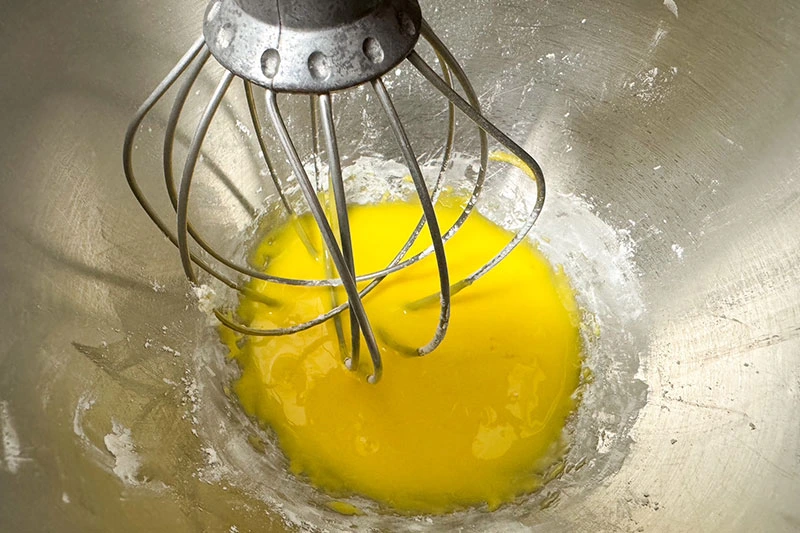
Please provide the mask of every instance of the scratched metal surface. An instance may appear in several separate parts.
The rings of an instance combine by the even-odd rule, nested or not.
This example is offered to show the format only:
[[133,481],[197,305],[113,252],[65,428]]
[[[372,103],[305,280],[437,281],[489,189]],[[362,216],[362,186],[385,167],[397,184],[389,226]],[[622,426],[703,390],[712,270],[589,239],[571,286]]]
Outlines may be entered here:
[[[630,232],[647,312],[639,376],[649,389],[619,466],[580,490],[566,490],[555,504],[520,517],[519,529],[587,531],[794,531],[800,529],[800,174],[800,5],[772,0],[756,4],[742,1],[500,2],[467,1],[422,7],[471,75],[489,116],[539,157],[553,191],[584,193],[604,222]],[[0,130],[0,432],[0,531],[170,531],[280,530],[285,526],[273,507],[246,490],[191,475],[208,460],[191,431],[192,384],[186,361],[196,348],[204,317],[190,308],[176,252],[150,226],[124,184],[119,154],[125,125],[140,101],[199,32],[202,2],[5,2],[0,29],[3,121]],[[124,483],[124,433],[112,421],[132,430],[139,462],[135,483]]]

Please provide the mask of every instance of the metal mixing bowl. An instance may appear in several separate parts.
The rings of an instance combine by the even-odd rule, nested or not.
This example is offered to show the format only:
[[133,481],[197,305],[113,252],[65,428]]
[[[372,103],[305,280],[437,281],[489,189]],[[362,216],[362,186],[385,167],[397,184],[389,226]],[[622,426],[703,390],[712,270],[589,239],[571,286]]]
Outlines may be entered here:
[[[430,521],[396,517],[381,523],[383,529],[487,528],[494,520],[505,530],[626,531],[795,531],[800,529],[800,143],[800,6],[792,2],[566,1],[499,3],[470,1],[423,5],[424,14],[462,61],[484,102],[486,113],[540,160],[552,195],[541,219],[554,232],[561,214],[558,198],[571,194],[614,234],[612,240],[597,238],[597,249],[622,243],[646,311],[636,322],[620,360],[638,365],[623,389],[631,404],[603,414],[624,430],[620,434],[576,432],[585,461],[564,476],[554,497],[527,500],[498,515],[465,514]],[[0,70],[2,207],[0,211],[0,531],[260,531],[315,524],[333,530],[367,524],[317,507],[298,507],[291,479],[273,462],[243,481],[224,469],[242,465],[241,449],[221,445],[231,427],[245,422],[224,394],[224,365],[205,352],[209,326],[188,295],[176,252],[150,224],[123,182],[120,151],[123,132],[136,107],[199,33],[204,2],[5,2],[0,28]],[[412,128],[424,135],[424,121],[410,121]],[[157,166],[157,150],[141,157]],[[600,338],[621,332],[607,326]]]

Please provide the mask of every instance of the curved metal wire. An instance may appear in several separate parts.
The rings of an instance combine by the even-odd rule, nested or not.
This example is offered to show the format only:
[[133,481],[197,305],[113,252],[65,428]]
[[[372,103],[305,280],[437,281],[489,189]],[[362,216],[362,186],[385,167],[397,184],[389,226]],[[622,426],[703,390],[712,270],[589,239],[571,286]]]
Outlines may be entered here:
[[[543,207],[545,198],[545,184],[543,172],[534,158],[487,119],[447,84],[416,52],[412,51],[406,59],[452,103],[483,131],[486,132],[518,158],[528,170],[527,174],[534,179],[537,187],[537,199],[525,222],[506,246],[488,262],[470,275],[451,286],[450,290],[453,295],[469,286],[485,274],[511,253],[516,246],[523,240],[535,223]],[[454,65],[454,73],[458,80],[466,79],[466,75],[450,52],[423,19],[422,30],[433,47]],[[415,307],[423,305],[436,294],[408,305]]]
[[[123,144],[123,170],[129,187],[140,205],[151,220],[168,239],[173,245],[178,246],[178,238],[161,218],[149,202],[139,186],[133,167],[133,152],[135,137],[144,118],[200,53],[205,47],[204,38],[200,37],[190,48],[147,98],[137,111],[127,130]],[[191,259],[199,267],[213,277],[233,289],[248,292],[247,287],[239,285],[218,272],[197,256],[192,255]]]
[[[408,309],[417,309],[436,300],[440,302],[439,321],[433,339],[423,347],[409,350],[419,355],[430,353],[444,338],[449,320],[451,296],[473,283],[504,259],[525,237],[536,221],[543,206],[545,191],[543,175],[536,161],[481,114],[478,99],[465,73],[452,54],[423,19],[421,35],[430,45],[439,60],[442,75],[437,74],[415,50],[406,59],[448,100],[448,129],[440,169],[430,194],[422,176],[421,170],[385,87],[380,79],[371,82],[399,144],[422,205],[423,215],[404,245],[385,269],[356,276],[340,165],[336,143],[330,95],[321,95],[317,98],[335,203],[340,247],[280,116],[274,92],[266,90],[268,114],[321,232],[327,250],[339,274],[339,278],[315,279],[296,279],[269,275],[226,259],[198,235],[189,222],[188,209],[190,186],[202,144],[214,115],[234,76],[226,71],[200,120],[189,148],[177,194],[172,169],[172,155],[177,124],[188,94],[207,61],[209,53],[202,38],[198,39],[142,105],[128,128],[123,149],[123,165],[129,186],[146,213],[168,239],[179,248],[182,265],[190,281],[197,282],[194,264],[229,287],[268,304],[275,303],[266,296],[222,274],[191,252],[189,242],[190,238],[214,259],[232,270],[255,279],[297,286],[344,286],[349,300],[315,318],[291,327],[266,330],[248,327],[230,318],[220,308],[213,311],[222,324],[244,335],[273,336],[296,333],[318,325],[348,309],[351,314],[351,368],[356,368],[361,335],[365,338],[374,369],[369,379],[373,383],[379,381],[382,371],[382,360],[362,300],[387,276],[421,260],[432,253],[436,256],[440,280],[440,292],[409,304]],[[469,276],[451,285],[443,246],[461,227],[475,206],[482,191],[489,159],[487,133],[518,158],[537,184],[537,199],[524,224],[502,250]],[[164,146],[164,174],[170,201],[177,214],[178,232],[174,235],[148,202],[138,185],[132,167],[132,151],[135,135],[145,116],[195,60],[173,106],[167,125]],[[442,233],[437,223],[433,206],[440,194],[443,177],[451,158],[455,132],[455,108],[459,109],[477,126],[480,139],[480,168],[471,194],[460,215],[447,231]],[[286,211],[299,227],[309,250],[316,252],[287,199],[270,159],[255,105],[251,83],[244,81],[244,89],[260,149],[277,192]],[[412,257],[404,258],[426,225],[433,243]],[[453,87],[451,73],[465,92],[463,98]],[[358,292],[356,282],[369,281],[365,288]],[[315,137],[315,165],[318,150]]]
[[267,108],[272,124],[285,153],[288,158],[310,210],[318,225],[324,242],[330,254],[348,297],[350,305],[358,322],[369,350],[373,365],[373,373],[368,378],[369,383],[375,383],[380,380],[382,372],[382,362],[378,345],[358,291],[355,278],[348,266],[347,260],[340,249],[315,190],[306,172],[286,127],[278,107],[275,91],[266,90],[266,100]]
[[182,264],[186,275],[192,283],[196,283],[197,279],[192,264],[188,241],[188,207],[190,188],[195,168],[205,136],[217,110],[234,77],[233,73],[226,71],[220,81],[197,126],[186,160],[178,193],[177,215],[178,239],[178,245]]
[[[485,174],[485,170],[488,163],[487,132],[517,157],[529,170],[528,174],[537,182],[537,199],[523,226],[518,230],[510,242],[488,262],[467,277],[449,285],[449,292],[453,295],[471,285],[505,258],[522,241],[533,226],[541,211],[545,196],[545,186],[543,174],[537,162],[523,149],[480,114],[476,95],[465,73],[453,55],[423,19],[422,35],[431,45],[446,69],[451,69],[467,95],[468,102],[455,92],[446,77],[440,78],[422,58],[414,51],[409,57],[409,61],[448,99],[450,105],[458,106],[480,129],[481,137],[481,174]],[[408,250],[425,223],[421,220],[413,235],[389,267],[382,272],[393,273],[391,265]],[[408,309],[417,309],[433,301],[442,299],[441,292],[408,304]],[[346,303],[307,323],[310,327],[326,320],[348,307]],[[461,224],[457,221],[451,229],[460,227],[477,201],[477,195],[473,193],[460,218]],[[239,326],[236,331],[251,335],[269,335],[268,331]],[[384,274],[360,292],[362,298],[381,280],[385,278]],[[418,353],[426,348],[416,350],[396,345],[395,348],[408,352],[413,351]],[[430,253],[430,249],[420,253],[418,260]],[[437,328],[437,334],[442,328],[442,313],[440,313],[440,322]],[[223,316],[223,320],[229,327],[234,325]],[[300,325],[291,329],[298,331],[306,329]],[[478,176],[482,185],[482,175]],[[447,234],[441,238],[446,241]]]
[[[312,94],[308,96],[311,133],[311,155],[317,192],[323,200],[326,214],[335,232],[339,233],[340,243],[346,238],[340,231],[340,221],[334,213],[334,206],[335,200],[331,201],[331,194],[335,188],[333,168],[328,173],[328,190],[325,190],[320,170],[319,124],[317,107],[320,96]],[[342,313],[334,315],[333,320],[335,332],[343,362],[348,369],[356,369],[360,358],[360,329],[352,307],[350,311],[351,341],[352,349],[348,348],[345,338],[342,317]],[[334,266],[327,248],[322,249],[322,260],[327,278],[334,277]],[[334,287],[328,289],[331,309],[339,306],[339,295]],[[352,276],[356,275],[354,261],[350,261],[345,253]],[[335,161],[338,165],[338,152]]]
[[[178,212],[178,194],[175,184],[173,169],[173,151],[177,128],[184,105],[192,89],[210,56],[210,52],[206,48],[200,55],[188,73],[185,81],[178,91],[169,116],[165,129],[163,149],[163,168],[166,187],[171,204],[176,213]],[[199,244],[204,251],[217,261],[232,269],[231,263],[224,256],[220,254],[202,238],[194,228],[191,223],[187,221],[187,230],[192,239]]]
[[[347,268],[354,279],[356,275],[354,254],[349,220],[337,140],[334,126],[332,98],[330,94],[323,94],[318,96],[319,115],[321,119],[321,128],[328,159],[329,177],[330,185],[333,191],[337,224],[340,238],[340,244]],[[350,358],[345,361],[349,368],[356,368],[359,360],[360,344],[360,326],[355,305],[350,305],[351,345]],[[333,306],[338,305],[334,293]],[[315,161],[317,156],[314,154]]]
[[[269,282],[295,286],[318,287],[333,287],[341,285],[339,278],[314,279],[290,278],[272,275],[234,262],[221,254],[203,238],[189,222],[187,229],[190,236],[210,256],[227,267],[243,275]],[[191,71],[174,104],[167,126],[164,149],[164,170],[169,196],[174,209],[177,209],[175,189],[172,167],[172,141],[184,103],[208,56],[207,50],[201,62]],[[296,215],[285,196],[269,157],[255,106],[252,100],[252,90],[249,83],[245,81],[245,91],[252,120],[256,129],[258,141],[272,178],[282,202],[298,229],[298,233],[310,251],[315,250],[301,225],[296,220]],[[459,230],[477,200],[485,179],[485,160],[488,149],[482,139],[481,156],[481,167],[475,187],[465,210],[444,235],[445,242]],[[360,282],[373,280],[401,270],[432,254],[433,248],[429,248],[410,258],[403,261],[394,260],[386,268],[370,273],[357,276],[356,281]],[[448,104],[449,117],[447,139],[445,145],[442,165],[434,189],[434,201],[438,199],[443,173],[451,155],[454,135],[454,115],[452,104]],[[424,226],[424,218],[422,218],[399,254],[401,259],[415,242]],[[446,82],[451,80],[446,65],[443,69],[443,75]],[[478,101],[475,96],[471,101]]]
[[[345,302],[318,316],[301,324],[286,328],[261,329],[248,327],[228,318],[223,310],[215,310],[215,315],[226,326],[241,334],[256,336],[276,336],[296,333],[311,328],[339,315],[343,311],[350,306]],[[423,216],[404,245],[385,269],[378,271],[379,277],[374,278],[359,294],[362,299],[373,290],[386,276],[420,260],[432,253],[434,248],[430,247],[402,263],[400,261],[414,244],[425,225],[425,217]],[[480,167],[472,193],[463,211],[442,239],[445,243],[462,226],[476,203],[484,185],[488,160],[488,140],[485,132],[479,129],[480,149]],[[455,132],[455,122],[454,105],[448,101],[448,131],[444,147],[442,161],[433,190],[432,200],[434,204],[440,195],[443,176],[452,154]],[[453,67],[450,63],[456,61],[452,56],[449,62],[443,54],[435,51],[440,63],[443,78],[448,85],[452,84],[450,72]],[[463,75],[459,82],[472,105],[479,109],[479,103],[477,95],[467,77]],[[397,349],[407,353],[419,353],[417,349],[394,345]],[[363,277],[359,276],[356,281],[361,281]]]
[[388,118],[392,130],[411,174],[429,231],[435,255],[440,284],[440,315],[436,331],[432,340],[427,344],[417,350],[417,355],[423,356],[431,352],[440,344],[443,339],[449,324],[450,314],[450,290],[448,266],[444,249],[444,244],[435,211],[420,168],[412,147],[389,94],[381,78],[370,82]]
[[[228,318],[222,309],[215,310],[216,317],[227,327],[241,334],[256,336],[276,336],[297,333],[318,325],[332,318],[335,318],[350,305],[346,302],[335,306],[329,311],[301,324],[285,328],[262,329],[249,327]],[[452,156],[455,133],[455,116],[453,103],[448,103],[448,129],[443,151],[442,162],[433,188],[432,200],[434,204],[440,195],[444,174]],[[396,266],[414,244],[425,224],[425,219],[423,215],[405,244],[390,262],[388,268],[378,272],[382,274],[372,280],[359,294],[362,299],[368,294],[389,274],[396,270],[389,270]],[[449,234],[453,235],[467,217],[483,187],[488,159],[488,142],[485,135],[481,130],[481,165],[473,192],[468,203],[469,207],[462,214],[449,230]],[[442,71],[442,76],[446,83],[451,84],[450,68],[442,56],[437,53]],[[473,105],[479,105],[475,91],[467,79],[467,84],[462,87]],[[410,259],[414,262],[425,257],[422,253]],[[260,122],[256,118],[253,123],[260,126]],[[406,349],[406,351],[416,353],[417,350]],[[340,335],[340,327],[337,327],[337,335]],[[361,276],[356,279],[361,282]]]

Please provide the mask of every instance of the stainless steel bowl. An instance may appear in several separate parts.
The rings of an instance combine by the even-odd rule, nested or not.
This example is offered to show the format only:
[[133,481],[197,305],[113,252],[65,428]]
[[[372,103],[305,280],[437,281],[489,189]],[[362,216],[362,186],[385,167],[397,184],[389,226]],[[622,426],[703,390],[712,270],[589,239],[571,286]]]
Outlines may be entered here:
[[[591,289],[611,300],[618,283],[629,284],[644,303],[645,313],[606,324],[601,336],[624,339],[617,353],[597,354],[605,370],[595,380],[619,379],[619,402],[604,406],[605,430],[585,409],[569,471],[549,492],[494,513],[466,513],[431,520],[387,516],[374,523],[297,501],[308,495],[282,469],[280,457],[259,464],[244,478],[238,471],[264,442],[250,438],[251,449],[236,445],[246,423],[224,393],[226,367],[209,348],[208,322],[189,296],[176,252],[151,226],[123,183],[120,148],[125,126],[136,107],[200,31],[204,2],[67,2],[5,2],[0,28],[0,70],[2,207],[0,213],[0,531],[252,531],[320,527],[467,529],[602,531],[795,531],[800,528],[800,171],[800,7],[791,2],[658,1],[489,3],[476,0],[423,5],[424,14],[460,58],[482,98],[487,114],[540,159],[552,193],[541,219],[546,231],[557,233],[569,194],[597,226],[596,250],[628,262],[631,275],[621,281],[594,276]],[[158,154],[143,141],[141,158],[156,169]],[[407,121],[423,136],[424,120]]]

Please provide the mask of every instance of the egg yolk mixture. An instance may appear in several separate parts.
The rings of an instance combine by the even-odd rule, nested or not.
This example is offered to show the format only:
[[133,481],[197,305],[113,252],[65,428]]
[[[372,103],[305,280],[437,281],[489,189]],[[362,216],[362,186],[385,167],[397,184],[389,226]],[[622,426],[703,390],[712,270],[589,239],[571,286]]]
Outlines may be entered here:
[[[542,473],[564,453],[563,427],[575,406],[582,360],[578,308],[564,272],[553,269],[533,246],[523,243],[484,277],[453,296],[451,321],[442,345],[425,357],[410,356],[401,347],[421,347],[431,340],[439,317],[439,284],[434,254],[387,278],[363,300],[377,337],[384,365],[383,378],[374,386],[365,380],[373,370],[364,340],[357,371],[347,370],[333,320],[294,335],[274,337],[241,337],[222,327],[222,336],[242,371],[233,388],[244,410],[275,432],[295,474],[305,476],[311,483],[337,498],[357,493],[402,512],[441,513],[486,503],[490,510],[542,485]],[[352,207],[349,211],[356,268],[360,275],[385,268],[403,246],[422,215],[419,206],[400,202]],[[251,327],[268,329],[301,323],[331,309],[335,289],[295,287],[254,280],[249,287],[266,298],[241,297],[237,317]],[[323,247],[313,218],[301,217],[269,234],[252,254],[251,262],[273,275],[313,279],[330,277],[322,254],[309,254],[309,241],[317,251]],[[474,212],[445,247],[452,284],[468,276],[504,247],[512,235]],[[439,205],[436,211],[444,234],[462,211],[456,206]],[[426,226],[407,258],[430,245]],[[344,338],[350,343],[349,312],[341,313]],[[340,303],[346,299],[340,287],[335,295]]]

